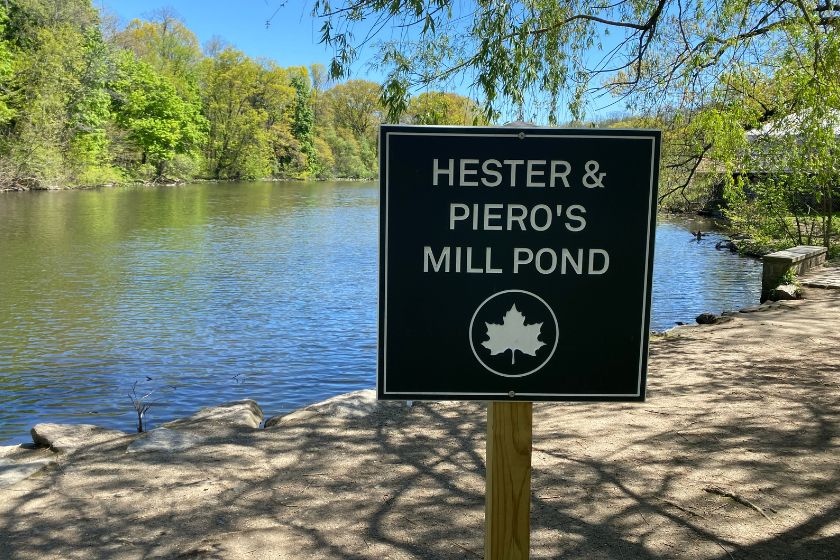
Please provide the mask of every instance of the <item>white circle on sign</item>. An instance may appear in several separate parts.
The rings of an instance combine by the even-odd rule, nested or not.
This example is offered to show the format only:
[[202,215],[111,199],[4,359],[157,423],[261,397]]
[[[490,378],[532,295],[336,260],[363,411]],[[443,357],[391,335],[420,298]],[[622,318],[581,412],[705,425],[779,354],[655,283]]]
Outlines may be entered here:
[[[494,374],[506,377],[523,377],[534,373],[542,368],[549,362],[556,350],[559,340],[559,326],[556,315],[550,305],[542,298],[534,293],[518,289],[502,290],[494,294],[485,299],[476,309],[470,321],[468,335],[472,352],[479,363],[486,369]],[[506,294],[523,294],[532,298],[542,304],[548,311],[554,324],[554,330],[555,334],[553,344],[550,351],[544,359],[535,367],[523,373],[504,373],[487,364],[476,349],[473,334],[473,329],[476,318],[484,307],[495,299]],[[515,354],[516,350],[511,349],[512,360],[515,360]],[[532,325],[525,325],[523,320],[523,326],[528,327]],[[517,312],[515,307],[511,310]]]

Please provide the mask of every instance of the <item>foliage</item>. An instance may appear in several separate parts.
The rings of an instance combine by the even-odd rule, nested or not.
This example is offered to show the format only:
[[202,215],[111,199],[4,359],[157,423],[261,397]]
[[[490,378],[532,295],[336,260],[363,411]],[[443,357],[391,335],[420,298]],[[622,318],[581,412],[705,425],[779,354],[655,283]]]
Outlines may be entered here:
[[378,85],[372,82],[364,80],[350,80],[344,83],[338,84],[324,93],[323,99],[328,106],[333,123],[336,128],[345,128],[352,132],[356,137],[372,138],[375,134],[377,125],[381,122],[381,108],[379,99],[380,89]]
[[108,97],[104,90],[106,70],[105,48],[95,23],[95,12],[80,2],[55,3],[46,0],[14,3],[8,13],[2,43],[7,49],[9,63],[3,76],[5,82],[4,103],[3,143],[0,149],[6,173],[2,180],[4,184],[25,183],[29,185],[55,184],[76,180],[76,176],[86,174],[91,166],[107,163],[107,139],[103,130],[108,117]]
[[271,172],[271,158],[263,126],[263,109],[249,102],[252,95],[259,90],[261,67],[243,53],[229,47],[213,58],[204,60],[201,75],[202,81],[201,88],[206,116],[209,122],[209,140],[204,148],[209,176],[216,179],[243,179],[268,176]]
[[140,153],[139,164],[150,163],[156,169],[156,177],[163,176],[167,164],[179,155],[186,156],[195,155],[206,140],[207,121],[201,114],[201,107],[182,98],[167,76],[155,72],[147,63],[136,60],[132,53],[125,51],[117,55],[116,74],[111,86],[113,94],[113,111],[116,124],[128,131],[128,138]]
[[192,95],[196,79],[195,70],[201,58],[201,53],[197,38],[170,10],[163,9],[154,13],[152,21],[132,20],[124,30],[115,35],[114,42],[123,48],[131,51],[141,60],[147,63],[158,73],[169,77],[180,94]]
[[784,284],[788,284],[799,285],[798,274],[797,276],[795,269],[789,267],[785,272],[779,280],[780,285]]
[[[133,20],[120,29],[111,19],[103,23],[91,0],[12,0],[0,4],[0,189],[109,184],[130,181],[155,182],[203,177],[217,179],[375,177],[377,172],[377,128],[383,117],[380,85],[364,80],[334,83],[322,65],[283,68],[271,61],[254,59],[216,39],[202,53],[195,35],[170,9],[156,10],[147,20]],[[478,110],[461,97],[436,93],[449,104],[444,113],[472,115]]]
[[[388,71],[383,94],[391,120],[404,113],[411,90],[463,80],[473,85],[483,99],[489,116],[506,104],[519,112],[520,118],[533,119],[533,115],[545,114],[550,122],[556,122],[562,102],[576,119],[582,117],[593,97],[619,95],[639,106],[700,106],[707,101],[706,94],[716,83],[721,70],[741,61],[758,61],[793,34],[837,25],[840,10],[834,2],[724,0],[712,4],[699,0],[634,0],[611,3],[589,0],[557,2],[547,0],[519,1],[484,0],[459,4],[450,0],[317,0],[312,13],[322,21],[321,40],[335,49],[330,71],[334,77],[346,77],[359,52],[355,37],[371,42],[371,31],[359,32],[359,27],[399,27],[402,32],[393,39],[382,40],[375,62]],[[591,56],[594,47],[604,55]]]
[[369,44],[378,29],[397,26],[402,32],[380,42],[380,50],[372,62],[388,71],[382,95],[389,119],[397,119],[413,106],[414,122],[439,122],[439,112],[433,108],[417,110],[410,93],[463,80],[483,101],[484,114],[493,117],[505,108],[523,120],[556,122],[564,106],[579,124],[592,104],[622,104],[635,115],[624,120],[626,125],[642,118],[663,129],[662,192],[659,203],[671,208],[692,209],[715,202],[729,204],[726,214],[735,226],[771,243],[819,238],[826,247],[834,242],[833,210],[840,178],[840,108],[839,3],[829,0],[765,2],[761,0],[634,0],[606,4],[595,0],[549,1],[483,1],[458,3],[448,0],[317,0],[313,12],[322,21],[321,39],[335,50],[330,72],[335,77],[347,77],[360,47],[354,36]]
[[419,95],[410,99],[407,109],[407,117],[412,124],[425,125],[451,125],[474,126],[489,124],[479,106],[471,99],[454,93],[442,92],[424,92]]
[[722,83],[720,98],[728,101],[725,112],[729,118],[750,130],[738,148],[729,146],[726,152],[738,168],[730,165],[730,173],[726,178],[728,207],[727,214],[737,227],[770,244],[821,244],[830,248],[836,239],[834,224],[835,201],[840,187],[840,39],[834,32],[822,36],[813,35],[814,41],[792,44],[767,61],[773,63],[773,74],[752,70],[748,76],[744,70],[733,72]]
[[291,126],[292,134],[299,144],[303,158],[299,167],[295,170],[300,177],[305,178],[317,172],[318,168],[317,156],[314,145],[314,114],[311,101],[311,93],[309,85],[304,76],[295,76],[290,79],[295,92]]

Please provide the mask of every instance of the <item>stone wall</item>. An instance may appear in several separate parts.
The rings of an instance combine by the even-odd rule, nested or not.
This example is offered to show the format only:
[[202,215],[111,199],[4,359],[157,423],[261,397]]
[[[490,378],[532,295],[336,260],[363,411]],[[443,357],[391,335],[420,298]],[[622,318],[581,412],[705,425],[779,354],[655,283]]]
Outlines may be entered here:
[[803,245],[768,254],[763,257],[763,268],[761,301],[768,299],[770,292],[779,285],[781,278],[792,269],[798,276],[826,262],[827,248],[820,246],[812,246]]

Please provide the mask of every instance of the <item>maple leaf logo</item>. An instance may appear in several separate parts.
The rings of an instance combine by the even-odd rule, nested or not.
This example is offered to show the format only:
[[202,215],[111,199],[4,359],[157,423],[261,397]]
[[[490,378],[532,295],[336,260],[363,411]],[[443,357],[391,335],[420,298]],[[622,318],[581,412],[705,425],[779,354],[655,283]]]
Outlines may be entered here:
[[502,324],[486,323],[488,340],[481,344],[490,351],[493,356],[511,349],[512,355],[512,364],[515,364],[515,354],[516,350],[534,357],[538,349],[546,344],[538,339],[543,323],[525,325],[525,316],[517,309],[515,304],[507,311],[503,318]]

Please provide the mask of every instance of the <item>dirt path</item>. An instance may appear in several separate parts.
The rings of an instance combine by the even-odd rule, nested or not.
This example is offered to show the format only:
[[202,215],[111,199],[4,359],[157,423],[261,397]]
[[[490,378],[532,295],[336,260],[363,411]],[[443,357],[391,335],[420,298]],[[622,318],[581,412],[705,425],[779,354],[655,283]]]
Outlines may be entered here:
[[[840,557],[840,290],[808,290],[808,299],[739,315],[727,324],[681,328],[652,342],[647,403],[637,404],[544,404],[535,406],[532,519],[532,557],[583,559],[780,559],[815,560]],[[0,491],[0,558],[249,558],[364,559],[401,558],[481,558],[483,542],[484,406],[470,403],[372,404],[367,393],[357,393],[295,414],[271,429],[222,429],[182,452],[125,453],[130,437],[86,448],[43,473]]]

